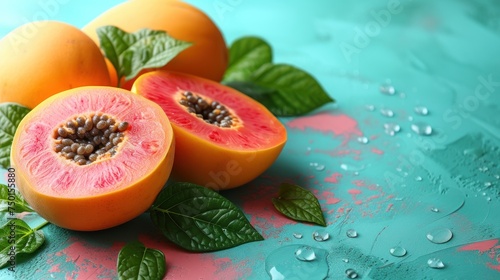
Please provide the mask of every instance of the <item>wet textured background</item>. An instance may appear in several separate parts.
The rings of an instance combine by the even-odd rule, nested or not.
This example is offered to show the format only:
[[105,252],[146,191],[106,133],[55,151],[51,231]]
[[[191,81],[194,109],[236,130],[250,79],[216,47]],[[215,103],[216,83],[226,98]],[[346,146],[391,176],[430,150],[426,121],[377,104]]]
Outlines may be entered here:
[[[222,193],[243,209],[252,223],[266,239],[219,252],[200,254],[187,253],[166,242],[145,216],[117,228],[95,233],[70,232],[53,226],[45,226],[46,244],[35,256],[18,260],[18,279],[39,279],[111,279],[116,276],[115,265],[118,251],[127,241],[139,239],[147,245],[164,250],[169,268],[166,279],[267,279],[271,275],[294,275],[307,279],[343,279],[350,268],[362,279],[498,279],[500,275],[500,100],[500,4],[495,0],[417,1],[335,1],[191,0],[190,2],[207,12],[221,28],[228,42],[245,35],[260,35],[274,47],[276,62],[290,63],[310,72],[338,102],[303,117],[282,119],[289,131],[289,141],[277,162],[261,177],[244,187]],[[47,17],[72,23],[80,27],[104,10],[121,1],[98,2],[42,0],[35,3],[31,1],[2,1],[0,5],[0,36],[26,21]],[[274,210],[271,199],[276,196],[278,185],[284,181],[299,184],[313,191],[320,200],[328,224],[327,228],[291,222]],[[313,248],[316,259],[309,261],[311,253],[303,244]],[[319,242],[313,238],[314,231],[325,240]],[[37,217],[27,216],[36,225]],[[0,275],[7,275],[5,268]]]

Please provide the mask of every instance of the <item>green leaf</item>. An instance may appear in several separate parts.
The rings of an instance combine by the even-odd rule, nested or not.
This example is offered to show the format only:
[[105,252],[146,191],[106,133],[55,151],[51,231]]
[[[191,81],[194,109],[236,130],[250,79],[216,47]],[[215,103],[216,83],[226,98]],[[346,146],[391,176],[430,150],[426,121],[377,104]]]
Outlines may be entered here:
[[229,47],[229,64],[222,81],[226,83],[233,82],[237,82],[248,81],[251,77],[253,73],[263,65],[272,62],[272,50],[270,45],[262,39],[256,37],[248,37],[244,37],[237,40]]
[[306,114],[326,104],[335,101],[325,91],[319,83],[308,73],[291,65],[281,64],[266,64],[259,68],[252,76],[250,82],[262,89],[266,89],[266,94],[256,94],[252,92],[245,93],[260,102],[277,116],[293,116]]
[[154,225],[160,229],[169,240],[187,250],[201,252],[219,250],[234,247],[247,242],[263,240],[263,238],[253,227],[246,218],[242,211],[231,202],[213,190],[204,187],[189,183],[178,182],[168,186],[162,190],[151,207],[150,214]]
[[0,183],[0,212],[8,212],[11,216],[15,213],[30,212],[35,212],[28,204],[21,195],[18,190],[14,188],[10,188],[6,185]]
[[114,26],[104,26],[97,29],[97,34],[100,41],[100,46],[104,54],[110,61],[116,69],[119,80],[123,77],[127,80],[134,78],[141,70],[149,68],[158,68],[164,66],[177,55],[188,47],[192,45],[191,43],[175,39],[168,35],[165,31],[159,30],[141,29],[134,33],[129,33]]
[[118,279],[148,279],[153,280],[157,279],[162,280],[166,273],[166,262],[164,254],[159,250],[147,248],[139,241],[129,243],[121,249],[118,256],[117,265]]
[[277,210],[286,216],[294,220],[314,223],[323,226],[327,226],[318,200],[311,192],[299,186],[285,183],[283,183],[280,187],[278,198],[273,198],[272,202]]
[[0,268],[10,263],[11,256],[15,251],[15,254],[27,254],[32,253],[38,249],[44,242],[45,238],[43,232],[40,230],[33,229],[22,220],[15,218],[10,220],[0,228]]
[[10,154],[12,141],[16,130],[19,124],[24,117],[31,109],[15,103],[1,103],[0,106],[0,165],[5,169],[10,168]]

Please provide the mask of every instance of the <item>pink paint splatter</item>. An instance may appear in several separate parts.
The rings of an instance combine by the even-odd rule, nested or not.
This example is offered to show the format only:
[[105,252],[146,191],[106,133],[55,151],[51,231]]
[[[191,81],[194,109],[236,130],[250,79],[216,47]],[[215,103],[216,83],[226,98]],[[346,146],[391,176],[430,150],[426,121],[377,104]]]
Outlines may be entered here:
[[[118,253],[124,244],[119,242],[113,244],[112,247],[104,248],[86,244],[84,242],[77,240],[63,250],[54,254],[57,256],[66,256],[66,262],[73,262],[75,265],[75,270],[66,273],[66,278],[75,279],[93,279],[97,278],[104,279],[113,279],[116,273],[116,264]],[[56,264],[48,271],[53,272],[58,271],[60,264]]]
[[242,272],[237,271],[237,267],[244,267],[245,265],[244,261],[235,263],[229,258],[218,258],[206,253],[192,253],[179,248],[166,241],[162,237],[156,238],[146,235],[142,235],[138,238],[145,246],[161,250],[165,254],[168,270],[167,274],[169,279],[201,279],[201,275],[210,279],[240,279],[244,276]]
[[[256,190],[247,196],[242,206],[243,211],[251,216],[250,221],[253,225],[261,229],[261,233],[264,238],[277,237],[281,233],[283,226],[288,225],[296,224],[296,222],[286,217],[275,209],[272,203],[273,198],[277,197],[277,189],[278,183],[270,185],[262,185],[255,189]],[[313,176],[309,179],[315,178]]]
[[338,183],[340,178],[342,177],[342,174],[340,173],[334,173],[328,177],[325,178],[324,181],[330,183]]
[[333,193],[328,191],[324,191],[320,196],[326,200],[326,204],[336,204],[340,202],[342,200],[338,198],[333,197],[336,195]]
[[355,189],[350,189],[349,188],[348,193],[352,195],[352,199],[353,199],[355,204],[359,205],[363,203],[362,201],[357,199],[357,195],[361,194],[362,193],[361,190]]
[[304,130],[308,128],[319,131],[325,134],[332,133],[336,136],[343,136],[344,138],[343,144],[347,143],[350,138],[354,135],[361,136],[362,134],[358,127],[357,121],[350,117],[346,115],[335,115],[328,113],[319,113],[319,114],[297,118],[287,123],[287,126],[291,128],[296,129]]
[[489,240],[481,241],[462,246],[457,250],[460,251],[479,251],[481,254],[491,250],[495,248],[495,245],[500,241],[496,239],[492,240]]
[[372,148],[371,151],[371,152],[375,154],[381,155],[385,154],[383,153],[385,152],[376,148]]
[[491,263],[493,262],[487,262],[486,265],[490,268],[496,270],[500,272],[500,262],[499,258],[495,259],[498,254],[497,250],[500,249],[500,246],[496,246],[500,241],[500,239],[494,239],[492,240],[486,240],[477,242],[462,246],[462,247],[458,248],[458,251],[477,251],[481,254],[488,252],[488,257],[493,260],[494,260],[498,263],[496,264]]
[[391,211],[393,207],[393,203],[392,203],[388,204],[388,205],[386,209],[386,213],[387,212]]
[[51,269],[48,270],[48,272],[52,273],[57,272],[61,272],[60,265],[61,264],[57,264],[53,266],[52,265]]

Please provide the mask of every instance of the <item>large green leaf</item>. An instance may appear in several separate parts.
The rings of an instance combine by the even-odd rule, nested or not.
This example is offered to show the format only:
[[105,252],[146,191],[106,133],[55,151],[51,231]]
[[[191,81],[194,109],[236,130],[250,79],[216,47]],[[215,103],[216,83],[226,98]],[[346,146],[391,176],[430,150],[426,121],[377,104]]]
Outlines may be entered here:
[[252,77],[253,73],[259,69],[263,65],[272,62],[272,50],[270,45],[262,39],[257,37],[243,37],[233,42],[229,49],[229,64],[224,76],[223,83],[248,81]]
[[0,106],[0,166],[6,169],[10,167],[10,154],[12,142],[15,132],[19,124],[24,117],[31,109],[15,103],[1,103]]
[[123,77],[127,80],[134,78],[141,70],[149,68],[158,68],[164,66],[178,54],[193,44],[175,39],[168,35],[165,31],[159,30],[141,29],[134,33],[129,33],[114,26],[104,26],[97,29],[97,34],[100,41],[100,46],[105,55],[110,61],[116,69],[119,80]]
[[30,212],[35,212],[28,204],[24,199],[16,188],[10,188],[6,185],[0,183],[0,212],[8,212],[12,217],[15,213]]
[[294,220],[314,223],[322,226],[326,226],[326,223],[319,202],[313,193],[299,186],[285,183],[280,186],[278,197],[272,200],[274,205],[277,210],[286,216]]
[[[279,116],[293,116],[306,114],[330,102],[335,102],[325,91],[319,83],[308,73],[291,65],[283,64],[266,64],[259,68],[253,75],[249,82],[254,84],[261,89],[256,95],[255,92],[244,92],[265,105],[270,111]],[[264,94],[262,89],[266,89],[266,94]]]
[[129,243],[122,248],[119,253],[117,263],[117,267],[118,277],[120,280],[124,279],[131,280],[147,279],[152,280],[162,280],[166,273],[166,263],[164,254],[160,251],[155,249],[147,248],[139,241]]
[[263,238],[253,227],[246,218],[242,211],[227,199],[216,192],[204,187],[189,183],[178,182],[168,186],[161,191],[150,209],[151,218],[155,226],[159,228],[169,240],[187,250],[200,252],[220,250],[236,246],[247,242],[263,240]]
[[43,233],[41,230],[33,229],[22,220],[15,218],[13,219],[9,219],[0,229],[0,268],[10,263],[12,254],[25,254],[32,253],[38,249],[44,242],[45,238]]

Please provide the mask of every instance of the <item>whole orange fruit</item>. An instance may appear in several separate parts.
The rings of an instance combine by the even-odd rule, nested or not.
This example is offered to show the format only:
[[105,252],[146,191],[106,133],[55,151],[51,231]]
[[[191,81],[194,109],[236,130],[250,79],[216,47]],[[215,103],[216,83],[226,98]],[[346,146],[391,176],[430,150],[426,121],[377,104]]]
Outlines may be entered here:
[[[161,69],[182,72],[217,81],[221,80],[228,64],[228,52],[225,40],[220,30],[207,14],[195,7],[182,1],[170,0],[130,0],[122,3],[106,11],[81,29],[87,34],[99,45],[99,41],[96,31],[100,26],[112,25],[131,33],[143,28],[165,31],[174,38],[193,43],[190,47],[182,52]],[[108,66],[112,82],[117,82],[115,69],[108,60]],[[135,79],[120,83],[123,88],[130,89]],[[154,69],[142,71],[139,75]]]
[[66,23],[55,21],[35,21],[19,26],[0,40],[0,56],[2,60],[0,70],[0,102],[15,102],[30,108],[33,108],[52,95],[65,90],[87,85],[102,86],[110,86],[111,82],[105,61],[99,48],[86,34],[79,29]]

